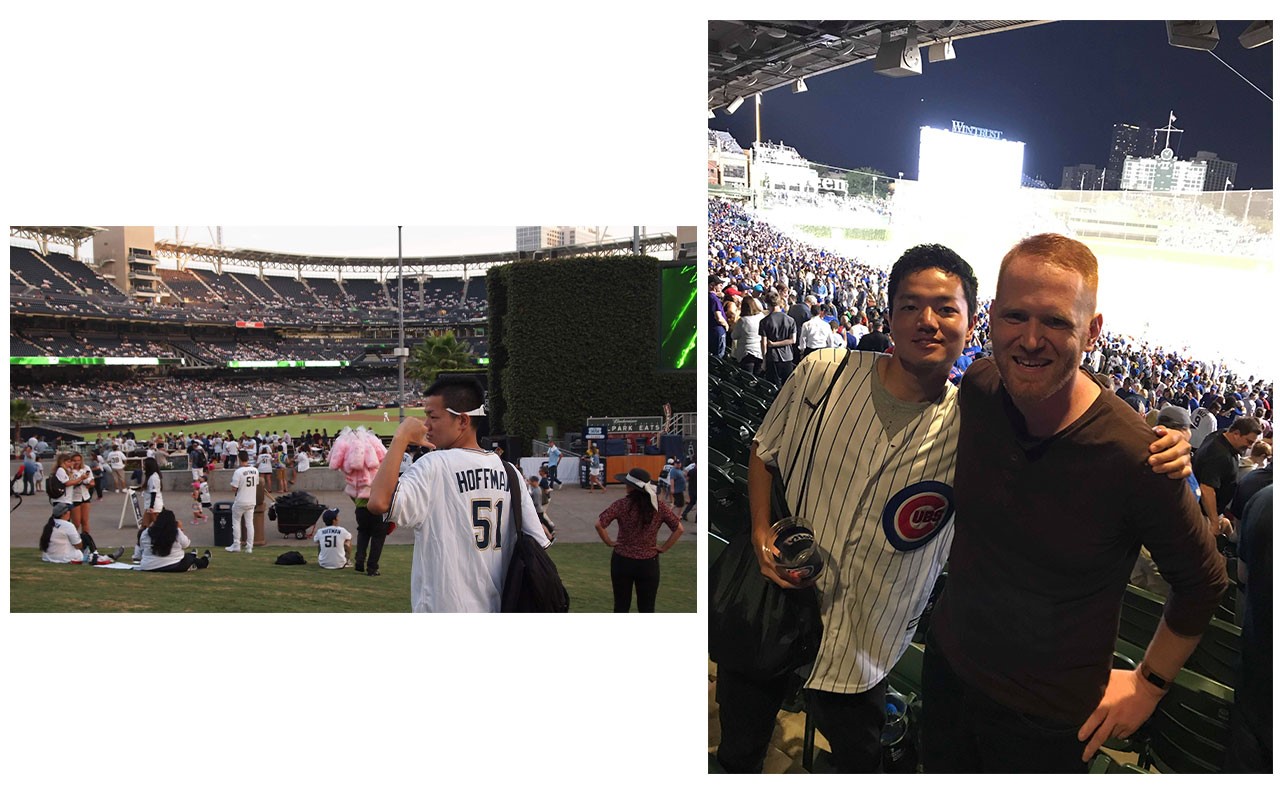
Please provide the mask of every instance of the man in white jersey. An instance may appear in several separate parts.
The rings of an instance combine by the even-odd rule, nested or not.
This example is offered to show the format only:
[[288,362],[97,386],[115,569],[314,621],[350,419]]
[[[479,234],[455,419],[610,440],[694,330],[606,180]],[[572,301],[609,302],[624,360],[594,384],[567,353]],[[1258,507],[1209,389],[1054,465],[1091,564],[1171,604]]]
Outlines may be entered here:
[[[414,612],[500,612],[503,583],[516,541],[513,509],[521,509],[521,530],[544,547],[549,545],[528,494],[523,492],[522,478],[497,455],[479,448],[475,419],[485,415],[482,389],[474,378],[441,378],[426,391],[425,422],[409,416],[400,424],[371,487],[367,510],[414,532],[415,543],[411,579],[411,605]],[[410,443],[436,449],[417,460],[401,478],[399,471],[402,456]]]
[[[826,564],[821,575],[803,584],[820,588],[823,637],[806,686],[807,710],[831,746],[833,764],[843,773],[870,772],[879,770],[887,675],[905,651],[951,546],[954,519],[952,488],[959,422],[956,388],[948,383],[950,369],[972,335],[976,321],[977,281],[970,266],[950,248],[929,244],[908,249],[893,266],[888,285],[889,326],[894,340],[892,355],[828,349],[811,352],[785,383],[760,427],[753,444],[748,476],[753,540],[762,575],[781,586],[794,589],[799,582],[778,565],[772,550],[770,499],[773,476],[783,475],[789,509],[810,521]],[[736,672],[721,661],[716,674],[722,736],[717,758],[731,772],[760,772],[778,709],[787,692],[789,675],[764,682]]]
[[1210,395],[1191,415],[1191,436],[1190,441],[1192,448],[1198,450],[1201,445],[1216,429],[1216,417],[1213,412],[1220,403],[1220,398],[1216,395]]
[[339,509],[331,508],[322,513],[321,520],[324,525],[314,533],[313,540],[319,548],[318,563],[322,569],[340,569],[346,567],[351,548],[352,535],[346,528],[336,525]]
[[254,541],[253,513],[257,502],[257,491],[260,475],[258,469],[251,463],[248,451],[242,450],[238,452],[239,466],[232,475],[231,485],[235,493],[232,510],[232,529],[233,533],[232,544],[224,550],[233,553],[241,551],[241,530],[244,529],[244,553],[252,553]]

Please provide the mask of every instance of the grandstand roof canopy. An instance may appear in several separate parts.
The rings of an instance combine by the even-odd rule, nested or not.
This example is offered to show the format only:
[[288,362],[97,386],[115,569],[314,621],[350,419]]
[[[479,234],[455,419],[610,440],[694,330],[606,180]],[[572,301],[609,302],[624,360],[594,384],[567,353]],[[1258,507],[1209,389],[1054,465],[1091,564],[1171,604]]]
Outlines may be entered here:
[[[322,256],[184,243],[157,240],[155,244],[155,253],[184,259],[224,264],[318,269],[363,268],[383,270],[397,267],[397,257],[374,257]],[[468,264],[489,265],[537,257],[593,255],[621,252],[631,247],[632,240],[626,239],[601,243],[535,251],[464,254],[424,257],[403,257],[403,264],[407,270],[449,269]],[[675,242],[674,234],[662,233],[641,236],[641,247],[671,250]]]
[[799,78],[806,78],[875,58],[884,33],[891,40],[902,39],[910,26],[916,26],[918,43],[922,49],[936,42],[959,39],[1044,23],[1040,21],[714,21],[709,22],[709,67],[708,104],[711,111],[726,106],[735,99],[789,85]]
[[74,245],[93,236],[96,232],[105,231],[105,228],[88,226],[12,226],[10,232],[11,237],[34,239],[46,238],[49,242],[68,245]]

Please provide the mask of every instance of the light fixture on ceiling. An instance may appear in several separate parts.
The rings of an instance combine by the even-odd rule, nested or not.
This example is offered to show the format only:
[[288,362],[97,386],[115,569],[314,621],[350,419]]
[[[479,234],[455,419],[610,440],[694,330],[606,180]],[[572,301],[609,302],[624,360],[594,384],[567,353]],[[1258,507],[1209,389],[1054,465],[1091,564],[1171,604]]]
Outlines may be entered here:
[[903,37],[894,41],[890,41],[888,31],[883,32],[880,45],[875,58],[874,71],[882,76],[897,77],[914,76],[922,74],[922,66],[917,37],[917,30],[913,24],[907,30]]
[[744,101],[743,96],[737,96],[726,108],[726,113],[733,114],[740,108]]
[[1241,45],[1247,49],[1252,49],[1272,42],[1273,26],[1272,21],[1253,21],[1248,27],[1238,38]]
[[929,47],[928,60],[931,63],[955,59],[955,53],[953,43],[951,39],[946,39],[933,44]]
[[803,78],[799,78],[792,84],[792,93],[796,94],[808,91],[807,86]]
[[1219,40],[1219,34],[1216,21],[1166,21],[1166,25],[1169,45],[1177,47],[1211,51],[1217,46]]

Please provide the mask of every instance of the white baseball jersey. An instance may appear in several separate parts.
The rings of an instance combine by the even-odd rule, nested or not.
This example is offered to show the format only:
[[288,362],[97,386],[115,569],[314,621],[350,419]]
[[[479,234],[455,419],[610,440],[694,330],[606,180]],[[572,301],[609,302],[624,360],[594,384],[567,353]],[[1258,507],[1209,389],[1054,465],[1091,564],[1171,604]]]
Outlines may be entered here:
[[344,567],[347,563],[347,559],[344,546],[344,541],[350,541],[353,537],[347,529],[336,525],[318,528],[313,537],[313,542],[319,546],[318,564],[323,568],[330,569],[336,569]]
[[144,501],[144,508],[158,512],[164,510],[164,501],[162,489],[162,480],[159,473],[154,473],[146,480],[146,495]]
[[[881,388],[875,362],[884,356],[873,353],[828,349],[810,353],[783,386],[756,435],[759,458],[785,476],[787,500],[794,514],[810,520],[826,565],[817,582],[822,601],[823,637],[807,686],[837,693],[860,693],[876,685],[903,655],[949,551],[954,529],[954,469],[959,427],[958,391],[948,383],[941,397],[908,420],[892,438],[888,436],[873,400],[873,388]],[[849,359],[823,408],[822,400],[843,358]]]
[[224,445],[225,454],[233,458],[237,456],[239,448],[239,444],[233,440],[228,440]]
[[259,470],[251,465],[244,465],[235,469],[231,482],[231,486],[236,493],[234,503],[238,504],[255,505],[257,500],[256,490],[260,475]]
[[[512,477],[498,454],[478,449],[446,449],[424,454],[399,480],[386,519],[415,532],[411,582],[411,603],[413,612],[496,612],[500,611],[502,586],[516,540],[512,516],[515,494],[511,489],[522,487],[521,479]],[[522,530],[545,547],[548,543],[531,500],[526,492],[521,496]]]
[[1216,418],[1211,411],[1201,407],[1192,412],[1190,429],[1191,433],[1190,443],[1193,449],[1198,449],[1205,439],[1217,429]]
[[83,557],[82,551],[74,547],[77,543],[81,543],[82,539],[72,523],[58,517],[54,522],[54,526],[50,538],[48,549],[42,555],[42,561],[57,563],[71,563],[80,561]]

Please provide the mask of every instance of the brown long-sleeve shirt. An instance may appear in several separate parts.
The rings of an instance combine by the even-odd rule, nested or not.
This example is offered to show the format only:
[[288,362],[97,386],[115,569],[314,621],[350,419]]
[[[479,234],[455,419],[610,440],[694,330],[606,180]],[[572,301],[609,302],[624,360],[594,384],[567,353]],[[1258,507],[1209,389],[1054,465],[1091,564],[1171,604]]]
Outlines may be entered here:
[[960,391],[961,421],[955,488],[957,518],[947,585],[933,619],[935,636],[957,675],[1001,704],[1024,713],[1074,724],[1082,723],[1099,703],[1108,681],[1123,593],[1140,546],[1146,545],[1172,589],[1163,616],[1175,633],[1193,637],[1204,632],[1228,581],[1209,524],[1185,483],[1153,472],[1146,462],[1154,435],[1135,411],[1106,389],[1078,420],[1048,440],[1031,439],[992,362],[980,360],[967,370]]

